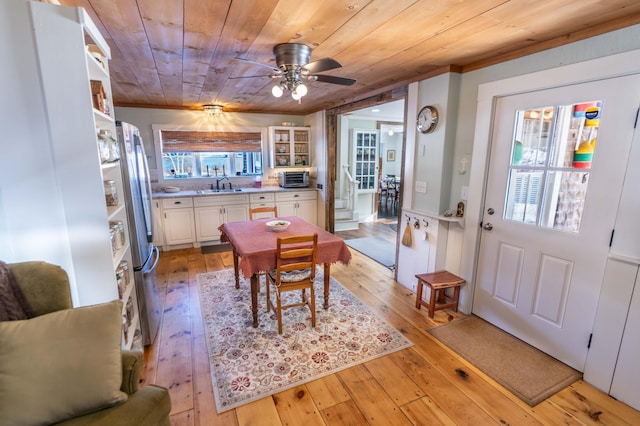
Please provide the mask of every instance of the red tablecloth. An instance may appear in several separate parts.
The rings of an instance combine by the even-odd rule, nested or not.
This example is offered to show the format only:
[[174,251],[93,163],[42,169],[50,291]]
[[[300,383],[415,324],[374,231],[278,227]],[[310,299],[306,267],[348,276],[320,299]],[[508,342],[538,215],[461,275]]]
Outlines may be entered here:
[[221,240],[230,242],[236,252],[240,256],[239,267],[245,277],[249,277],[258,272],[274,269],[276,265],[275,255],[276,251],[277,238],[286,236],[318,234],[318,244],[317,263],[327,265],[339,262],[347,265],[351,258],[351,253],[343,240],[328,232],[296,216],[277,218],[291,222],[287,230],[280,232],[275,232],[266,226],[266,222],[274,220],[273,218],[256,219],[256,220],[225,223],[218,228],[222,234]]

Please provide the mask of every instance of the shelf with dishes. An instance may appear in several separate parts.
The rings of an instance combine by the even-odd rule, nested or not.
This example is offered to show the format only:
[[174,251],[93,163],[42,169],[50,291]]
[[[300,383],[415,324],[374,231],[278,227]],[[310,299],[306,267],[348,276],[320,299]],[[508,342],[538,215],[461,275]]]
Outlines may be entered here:
[[304,167],[311,165],[310,146],[310,128],[306,127],[301,127],[271,126],[269,130],[271,161],[271,167]]

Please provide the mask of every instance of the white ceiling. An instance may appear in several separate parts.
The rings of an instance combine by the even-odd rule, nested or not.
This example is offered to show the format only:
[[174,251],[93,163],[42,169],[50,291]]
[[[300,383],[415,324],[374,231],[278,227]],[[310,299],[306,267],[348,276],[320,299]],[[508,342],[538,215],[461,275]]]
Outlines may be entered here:
[[402,123],[404,120],[404,100],[399,100],[380,105],[350,112],[346,114],[351,118],[359,118],[370,119],[378,121],[385,121]]

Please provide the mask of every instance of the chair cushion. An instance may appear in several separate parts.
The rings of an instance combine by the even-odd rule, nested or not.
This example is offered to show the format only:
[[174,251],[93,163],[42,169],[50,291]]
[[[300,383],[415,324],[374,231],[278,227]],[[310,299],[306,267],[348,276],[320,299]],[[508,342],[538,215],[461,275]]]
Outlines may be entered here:
[[[306,268],[306,269],[287,272],[281,272],[281,282],[294,282],[301,281],[307,279],[311,276],[311,268]],[[277,273],[275,269],[268,272],[270,276],[275,282]]]
[[103,304],[64,310],[21,321],[0,322],[0,420],[0,424],[23,425],[50,424],[121,403],[127,399],[127,395],[120,390],[122,379],[121,345],[122,301],[113,301]]

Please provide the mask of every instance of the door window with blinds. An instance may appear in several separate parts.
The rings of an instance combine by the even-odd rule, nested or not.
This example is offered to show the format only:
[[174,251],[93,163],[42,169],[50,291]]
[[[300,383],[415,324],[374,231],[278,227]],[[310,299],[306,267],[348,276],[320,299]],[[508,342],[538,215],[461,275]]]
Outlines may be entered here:
[[579,233],[582,216],[596,144],[602,106],[601,101],[591,101],[568,105],[552,105],[520,110],[516,112],[506,200],[504,210],[505,219],[535,226],[568,232]]
[[207,178],[212,178],[226,176],[254,176],[263,174],[262,137],[261,132],[192,131],[188,130],[160,130],[158,134],[162,158],[162,171],[164,179]]

